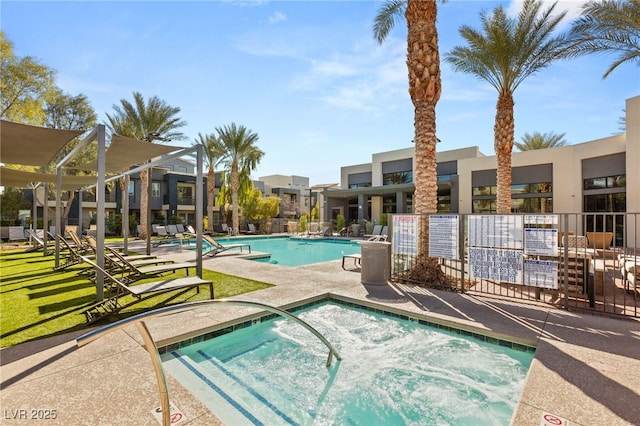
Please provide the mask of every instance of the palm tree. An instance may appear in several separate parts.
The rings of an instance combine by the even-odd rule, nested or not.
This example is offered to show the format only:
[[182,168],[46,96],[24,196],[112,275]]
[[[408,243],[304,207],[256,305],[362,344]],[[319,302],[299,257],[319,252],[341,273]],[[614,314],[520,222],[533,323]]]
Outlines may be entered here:
[[576,49],[572,52],[575,56],[592,53],[618,53],[619,55],[603,75],[604,79],[617,67],[626,62],[635,62],[640,66],[640,0],[591,0],[584,5],[581,15],[573,22],[570,33],[577,41]]
[[218,134],[217,138],[222,148],[222,159],[229,177],[229,182],[231,191],[232,205],[232,216],[233,222],[232,227],[234,235],[239,234],[239,228],[238,195],[241,185],[242,177],[247,178],[260,162],[265,153],[255,145],[259,138],[258,135],[243,126],[237,126],[233,122],[232,125],[215,128]]
[[515,142],[514,144],[519,151],[526,151],[556,147],[566,146],[566,140],[564,139],[565,133],[560,134],[556,134],[552,132],[546,133],[534,132],[533,134],[525,133],[522,138],[522,142]]
[[[142,95],[138,92],[133,92],[134,104],[124,99],[120,99],[121,105],[113,105],[114,115],[105,114],[109,122],[107,126],[111,132],[119,135],[149,142],[166,142],[172,140],[182,140],[186,137],[177,130],[187,124],[176,115],[180,112],[180,108],[170,106],[164,101],[155,96],[151,97],[146,103]],[[148,169],[140,172],[142,190],[140,200],[140,217],[141,233],[138,237],[142,239],[147,238],[146,231],[148,226],[147,213],[150,207],[146,189],[148,184]]]
[[468,47],[456,46],[445,58],[456,70],[471,74],[491,84],[498,92],[494,130],[494,147],[497,158],[497,214],[507,214],[511,212],[511,155],[514,143],[514,92],[525,79],[548,66],[554,61],[568,55],[569,38],[561,35],[552,38],[552,33],[566,14],[566,11],[554,16],[555,3],[545,10],[541,11],[542,1],[534,0],[525,0],[517,19],[508,18],[502,5],[495,8],[492,14],[481,12],[481,20],[484,33],[465,25],[458,30],[468,43]]
[[217,138],[212,134],[204,136],[199,133],[194,145],[201,145],[203,148],[205,162],[208,168],[207,181],[207,201],[208,231],[213,232],[213,215],[215,196],[215,168],[219,165],[222,160],[223,149]]
[[[383,42],[399,17],[404,13],[408,28],[407,43],[407,63],[409,82],[409,94],[414,107],[414,129],[415,157],[414,178],[415,188],[414,211],[420,214],[437,213],[436,132],[436,105],[441,95],[441,77],[436,24],[437,6],[435,0],[391,0],[386,2],[378,12],[374,25],[374,36],[379,43]],[[418,255],[416,266],[410,273],[410,278],[425,282],[443,282],[444,276],[436,260],[427,256],[428,239],[428,230],[421,226],[420,245],[421,251]]]

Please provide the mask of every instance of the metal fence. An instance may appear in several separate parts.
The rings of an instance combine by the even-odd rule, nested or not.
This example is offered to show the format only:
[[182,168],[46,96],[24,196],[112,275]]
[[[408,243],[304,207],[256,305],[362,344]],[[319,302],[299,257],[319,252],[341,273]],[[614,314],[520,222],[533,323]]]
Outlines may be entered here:
[[[391,263],[391,277],[393,281],[520,301],[548,303],[565,309],[610,315],[640,318],[640,213],[572,213],[567,214],[457,215],[392,215],[390,219]],[[436,258],[443,275],[437,282],[426,282],[417,272],[421,263],[420,252]]]

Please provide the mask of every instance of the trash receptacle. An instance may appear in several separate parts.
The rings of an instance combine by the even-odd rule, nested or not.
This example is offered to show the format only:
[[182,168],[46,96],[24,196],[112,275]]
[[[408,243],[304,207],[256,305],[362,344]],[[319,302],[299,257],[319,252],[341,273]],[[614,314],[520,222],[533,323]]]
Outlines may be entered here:
[[368,241],[366,242],[361,242],[361,281],[363,284],[378,285],[386,285],[390,279],[390,263],[391,258],[390,253],[391,243],[387,242]]

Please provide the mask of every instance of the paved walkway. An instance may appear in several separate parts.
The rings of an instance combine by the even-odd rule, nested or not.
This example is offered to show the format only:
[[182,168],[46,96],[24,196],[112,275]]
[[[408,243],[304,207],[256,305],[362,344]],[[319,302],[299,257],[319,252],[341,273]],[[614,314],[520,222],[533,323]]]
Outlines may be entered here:
[[[227,253],[204,261],[204,268],[275,284],[270,288],[243,295],[239,298],[259,301],[282,307],[303,300],[328,294],[347,297],[426,317],[434,322],[439,322],[538,347],[512,424],[519,426],[540,426],[546,413],[568,420],[570,425],[640,425],[640,321],[615,319],[572,313],[545,306],[528,305],[401,285],[373,286],[361,284],[359,271],[342,271],[341,260],[294,268],[242,260],[237,254]],[[71,336],[48,339],[1,350],[2,367],[0,367],[2,424],[117,425],[159,425],[152,412],[160,405],[152,366],[135,326],[106,336],[79,349]],[[159,346],[197,334],[198,330],[208,329],[258,311],[251,308],[217,305],[212,308],[189,311],[152,320],[147,324]],[[169,375],[168,380],[171,400],[186,417],[185,425],[220,425],[217,417]],[[173,260],[195,260],[191,252],[170,253]],[[55,410],[54,420],[38,420],[31,417],[52,416]],[[169,249],[153,249],[158,254]]]

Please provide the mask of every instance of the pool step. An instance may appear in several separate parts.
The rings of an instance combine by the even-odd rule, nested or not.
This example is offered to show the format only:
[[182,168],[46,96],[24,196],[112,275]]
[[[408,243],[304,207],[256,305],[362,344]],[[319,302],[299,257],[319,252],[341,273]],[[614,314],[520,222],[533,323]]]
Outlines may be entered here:
[[163,355],[163,364],[169,373],[175,377],[195,394],[225,424],[242,425],[260,425],[283,424],[296,425],[300,423],[291,418],[272,401],[266,396],[261,394],[225,368],[222,362],[203,353],[198,353],[202,358],[201,362],[197,362],[189,357],[175,351]]

